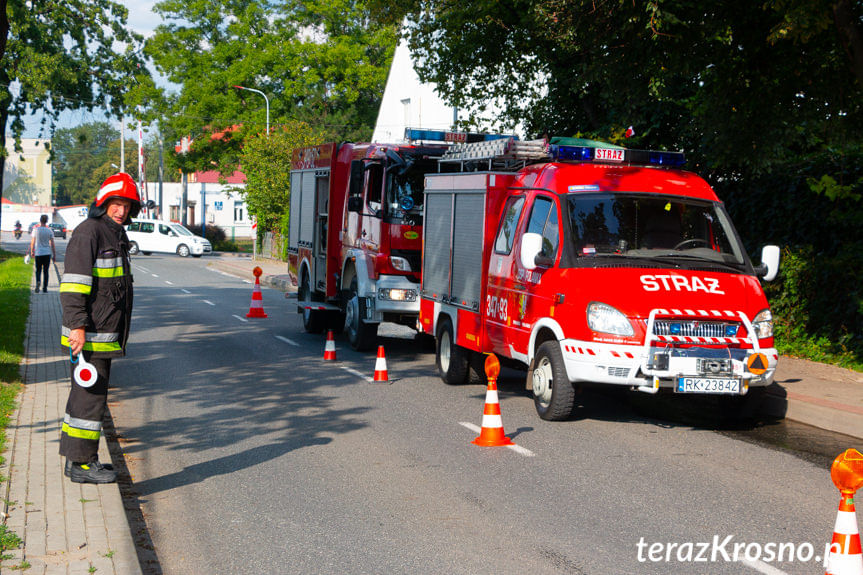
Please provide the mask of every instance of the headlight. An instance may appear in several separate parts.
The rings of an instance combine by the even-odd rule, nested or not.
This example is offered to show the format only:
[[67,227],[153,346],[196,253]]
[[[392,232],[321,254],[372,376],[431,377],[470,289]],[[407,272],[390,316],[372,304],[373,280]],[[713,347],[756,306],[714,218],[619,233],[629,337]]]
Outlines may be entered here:
[[608,333],[623,336],[634,336],[634,331],[632,325],[623,313],[608,305],[602,303],[594,302],[588,305],[587,312],[588,324],[591,330],[599,332]]
[[773,328],[772,313],[768,308],[758,313],[755,317],[752,323],[757,339],[773,338]]
[[407,259],[397,256],[390,256],[390,262],[393,268],[396,270],[404,272],[408,272],[412,271],[410,264]]
[[405,289],[390,289],[380,288],[378,292],[378,297],[380,300],[399,301],[406,301],[411,302],[416,301],[417,293],[415,290]]

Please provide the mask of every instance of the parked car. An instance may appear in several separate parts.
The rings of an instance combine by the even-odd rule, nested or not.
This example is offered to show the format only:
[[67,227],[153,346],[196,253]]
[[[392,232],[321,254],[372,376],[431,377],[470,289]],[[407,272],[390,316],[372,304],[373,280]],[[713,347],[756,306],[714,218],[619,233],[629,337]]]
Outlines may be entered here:
[[167,221],[143,219],[134,219],[126,228],[130,243],[130,253],[134,255],[140,252],[145,255],[155,252],[164,253],[175,253],[182,257],[192,256],[199,257],[206,253],[212,252],[212,247],[209,241],[202,237],[196,235],[178,223]]
[[57,223],[50,223],[49,226],[53,231],[54,237],[59,237],[63,239],[67,239],[67,230],[64,225]]

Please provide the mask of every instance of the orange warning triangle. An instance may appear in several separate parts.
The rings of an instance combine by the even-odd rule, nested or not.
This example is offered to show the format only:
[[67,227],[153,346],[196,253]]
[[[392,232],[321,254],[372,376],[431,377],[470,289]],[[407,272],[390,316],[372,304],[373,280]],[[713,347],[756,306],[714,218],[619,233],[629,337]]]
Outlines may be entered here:
[[750,372],[756,375],[761,375],[767,370],[768,366],[766,355],[759,353],[757,353],[750,356],[747,361],[747,365]]

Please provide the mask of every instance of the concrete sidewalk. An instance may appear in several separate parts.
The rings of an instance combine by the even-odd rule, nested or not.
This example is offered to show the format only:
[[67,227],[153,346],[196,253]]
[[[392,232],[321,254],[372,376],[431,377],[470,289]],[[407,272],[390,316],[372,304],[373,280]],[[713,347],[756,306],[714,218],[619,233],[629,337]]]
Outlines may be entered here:
[[[768,389],[764,410],[769,414],[858,438],[863,438],[863,374],[831,365],[782,356],[773,384]],[[253,260],[249,254],[218,254],[207,265],[224,272],[253,281],[252,269],[256,266],[262,267],[261,283],[285,292],[296,292],[296,287],[290,284],[286,263],[267,259]]]
[[[7,430],[6,462],[0,470],[3,476],[5,524],[24,541],[21,548],[7,553],[13,557],[0,563],[0,571],[7,572],[30,565],[24,572],[30,575],[81,575],[98,574],[137,575],[142,573],[118,485],[73,484],[63,473],[64,459],[58,454],[61,425],[70,384],[69,359],[59,344],[61,313],[56,275],[52,269],[48,293],[31,293],[31,308],[26,337],[25,359],[22,365],[24,388]],[[100,461],[109,462],[111,458],[103,435],[99,451]]]

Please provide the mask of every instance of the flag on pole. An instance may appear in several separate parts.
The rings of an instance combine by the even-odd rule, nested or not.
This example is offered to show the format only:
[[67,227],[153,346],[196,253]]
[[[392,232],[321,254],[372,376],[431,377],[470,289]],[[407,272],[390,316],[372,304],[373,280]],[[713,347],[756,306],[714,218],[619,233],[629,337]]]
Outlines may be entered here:
[[628,138],[633,137],[635,134],[635,130],[634,132],[633,126],[629,126],[626,130],[625,133],[625,137]]

